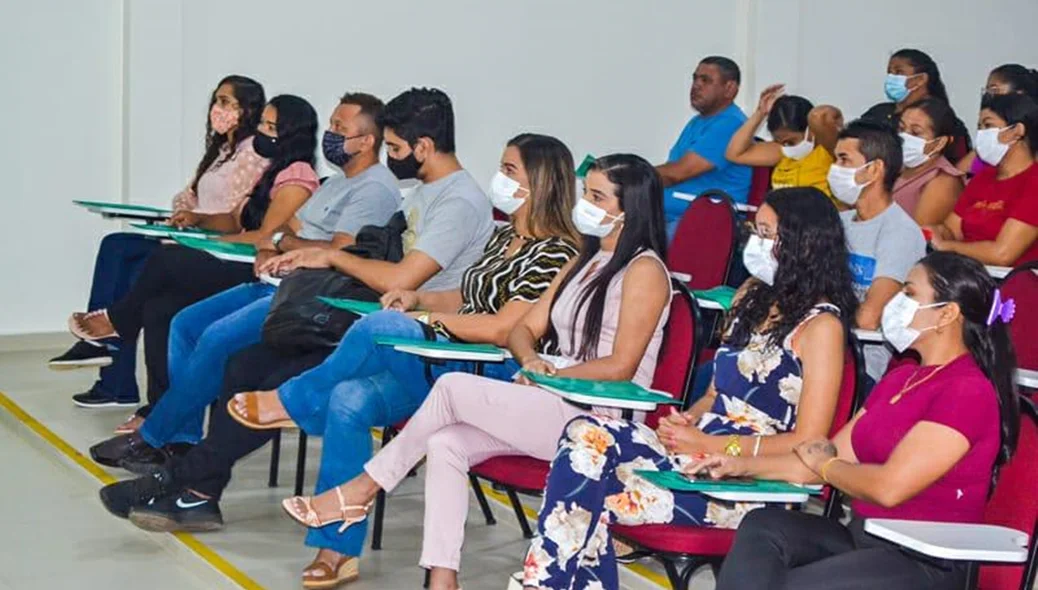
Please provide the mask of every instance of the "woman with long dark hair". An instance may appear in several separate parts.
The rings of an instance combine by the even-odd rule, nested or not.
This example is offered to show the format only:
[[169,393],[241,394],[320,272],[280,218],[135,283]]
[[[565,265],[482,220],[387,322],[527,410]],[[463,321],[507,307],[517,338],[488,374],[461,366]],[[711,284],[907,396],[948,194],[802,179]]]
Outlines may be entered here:
[[[991,96],[1011,94],[1022,94],[1038,101],[1038,70],[1028,68],[1019,64],[1004,64],[995,68],[990,72],[982,92],[982,101],[987,96]],[[972,151],[956,165],[959,170],[971,176],[975,176],[990,166],[977,156],[976,151]]]
[[[587,174],[584,193],[572,211],[572,222],[584,236],[581,256],[565,268],[511,333],[507,342],[515,360],[527,371],[593,379],[636,382],[647,387],[651,382],[669,311],[670,284],[664,263],[666,242],[661,180],[652,165],[639,156],[620,154],[598,158]],[[312,498],[290,498],[283,503],[290,515],[309,526],[317,527],[339,522],[340,530],[365,519],[370,503],[379,489],[392,490],[423,457],[427,457],[426,494],[427,506],[421,566],[431,569],[430,589],[456,588],[467,506],[468,465],[499,455],[523,453],[546,461],[554,455],[556,439],[568,420],[589,412],[525,381],[513,383],[453,372],[440,378],[421,407],[398,436],[365,465],[365,473]],[[540,350],[556,355],[541,357]]]
[[[898,119],[907,106],[926,98],[935,97],[950,105],[949,98],[938,67],[933,58],[924,52],[917,49],[905,48],[896,52],[889,58],[885,83],[885,93],[890,102],[879,103],[867,110],[860,118],[874,120],[888,123],[896,130],[898,126]],[[968,154],[971,148],[968,129],[956,116],[953,143],[945,152],[951,163],[956,163]]]
[[[71,332],[82,340],[95,341],[119,338],[124,349],[133,350],[140,330],[145,327],[145,357],[148,369],[148,396],[150,404],[168,388],[167,347],[170,320],[178,311],[205,298],[255,278],[251,264],[221,261],[203,252],[176,245],[165,245],[150,256],[131,290],[121,299],[107,308],[84,313],[74,313],[69,321]],[[222,240],[254,244],[269,238],[280,227],[289,221],[320,184],[314,170],[317,123],[316,113],[306,100],[292,95],[281,95],[272,99],[264,109],[254,139],[254,146],[259,155],[269,160],[270,164],[246,200],[239,204],[235,213],[210,216],[216,225],[228,229],[236,229],[238,233],[218,238]]]
[[921,226],[930,225],[942,222],[953,209],[964,185],[963,176],[948,160],[944,153],[953,145],[956,122],[954,112],[942,99],[930,97],[910,105],[903,111],[899,120],[899,135],[902,140],[903,166],[892,192],[893,199]]
[[848,264],[846,241],[838,213],[821,192],[813,188],[789,188],[771,192],[755,218],[755,229],[743,257],[752,278],[740,289],[714,362],[714,377],[707,394],[686,412],[675,412],[662,420],[655,431],[640,422],[586,415],[575,418],[565,428],[553,460],[539,520],[540,536],[533,541],[526,557],[522,584],[528,587],[565,588],[581,586],[580,580],[597,580],[606,588],[618,587],[615,555],[610,549],[608,525],[680,523],[733,529],[747,512],[762,505],[718,501],[699,494],[677,494],[655,487],[632,473],[636,469],[675,471],[696,455],[715,452],[764,456],[788,452],[800,442],[827,435],[833,420],[843,374],[845,337],[857,305]]
[[805,588],[954,589],[965,585],[965,563],[919,557],[864,532],[863,521],[871,517],[927,521],[979,523],[999,466],[1008,461],[1016,446],[1019,428],[1019,403],[1013,381],[1015,360],[1006,324],[1012,319],[1014,302],[1003,300],[995,282],[978,262],[960,255],[938,252],[923,258],[912,270],[902,292],[883,311],[883,333],[896,349],[918,351],[922,365],[896,368],[877,383],[860,413],[833,438],[808,441],[782,456],[753,458],[712,456],[687,467],[689,472],[709,471],[713,477],[747,476],[807,483],[828,483],[852,498],[853,519],[848,524],[801,512],[764,510],[751,513],[742,523],[716,583],[719,590]]
[[[266,100],[263,88],[258,82],[243,76],[232,75],[223,78],[211,94],[207,112],[204,154],[189,185],[173,198],[173,223],[182,226],[207,226],[207,216],[233,211],[251,191],[269,164],[253,150],[253,138]],[[101,367],[100,378],[87,392],[72,396],[74,404],[83,407],[135,406],[139,400],[136,376],[136,353],[113,341],[106,347],[80,340],[67,351],[49,361],[51,369],[61,370],[88,367]],[[158,239],[135,233],[117,232],[103,238],[98,252],[87,310],[94,311],[108,307],[127,293],[146,261],[161,245]]]

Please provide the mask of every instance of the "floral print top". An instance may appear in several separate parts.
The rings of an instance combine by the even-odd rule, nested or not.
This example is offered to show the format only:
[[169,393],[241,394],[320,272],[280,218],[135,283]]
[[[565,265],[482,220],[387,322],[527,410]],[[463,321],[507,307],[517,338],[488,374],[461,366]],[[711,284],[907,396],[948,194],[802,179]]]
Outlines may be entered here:
[[801,327],[809,320],[824,312],[840,314],[839,308],[832,304],[821,303],[814,306],[800,323],[786,337],[781,346],[771,344],[767,335],[754,333],[745,347],[737,348],[722,345],[717,351],[714,362],[714,385],[717,395],[711,409],[701,417],[698,427],[707,434],[773,435],[789,432],[794,428],[802,386],[802,368],[800,360],[792,350],[792,340]]

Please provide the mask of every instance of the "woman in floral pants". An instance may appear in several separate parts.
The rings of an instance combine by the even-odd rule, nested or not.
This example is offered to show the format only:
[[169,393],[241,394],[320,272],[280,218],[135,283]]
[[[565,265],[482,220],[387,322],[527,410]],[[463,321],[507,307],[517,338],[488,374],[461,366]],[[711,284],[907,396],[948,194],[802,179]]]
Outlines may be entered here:
[[[644,424],[597,415],[580,416],[568,422],[553,460],[538,523],[540,535],[532,542],[524,564],[523,585],[529,588],[619,588],[615,556],[609,538],[607,525],[671,524],[736,528],[746,513],[764,504],[724,502],[696,493],[676,493],[656,486],[634,474],[635,470],[679,471],[699,453],[784,454],[802,440],[826,436],[832,423],[843,374],[846,323],[856,309],[843,232],[836,212],[821,193],[813,189],[786,189],[771,193],[756,218],[756,231],[743,258],[754,277],[743,287],[714,363],[714,380],[706,396],[687,411],[663,418],[655,431]],[[763,262],[752,259],[755,251],[773,260],[770,273]]]

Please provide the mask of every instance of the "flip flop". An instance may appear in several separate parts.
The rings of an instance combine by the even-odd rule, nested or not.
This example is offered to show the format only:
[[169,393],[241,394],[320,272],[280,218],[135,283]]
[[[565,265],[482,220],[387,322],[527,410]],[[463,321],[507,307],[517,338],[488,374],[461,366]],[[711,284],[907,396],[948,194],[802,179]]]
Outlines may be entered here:
[[245,411],[243,413],[238,410],[236,402],[237,396],[228,401],[227,410],[232,419],[244,426],[251,429],[258,430],[273,430],[298,427],[296,423],[290,419],[285,419],[267,423],[261,422],[259,416],[258,399],[254,393],[238,394],[245,396]]
[[84,313],[77,312],[72,314],[68,321],[68,326],[71,333],[78,338],[87,342],[93,343],[110,338],[118,337],[118,333],[114,329],[109,333],[97,336],[88,334],[79,324],[79,320],[85,320],[99,315],[103,315],[107,318],[107,310],[103,309]]

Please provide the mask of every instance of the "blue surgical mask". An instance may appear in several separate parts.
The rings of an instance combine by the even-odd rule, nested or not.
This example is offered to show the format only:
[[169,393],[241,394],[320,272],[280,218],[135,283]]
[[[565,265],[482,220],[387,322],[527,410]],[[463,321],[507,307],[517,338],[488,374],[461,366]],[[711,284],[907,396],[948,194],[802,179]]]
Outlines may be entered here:
[[910,91],[907,84],[908,79],[916,76],[908,76],[893,74],[887,74],[885,81],[885,93],[888,99],[894,102],[901,102],[909,95]]

